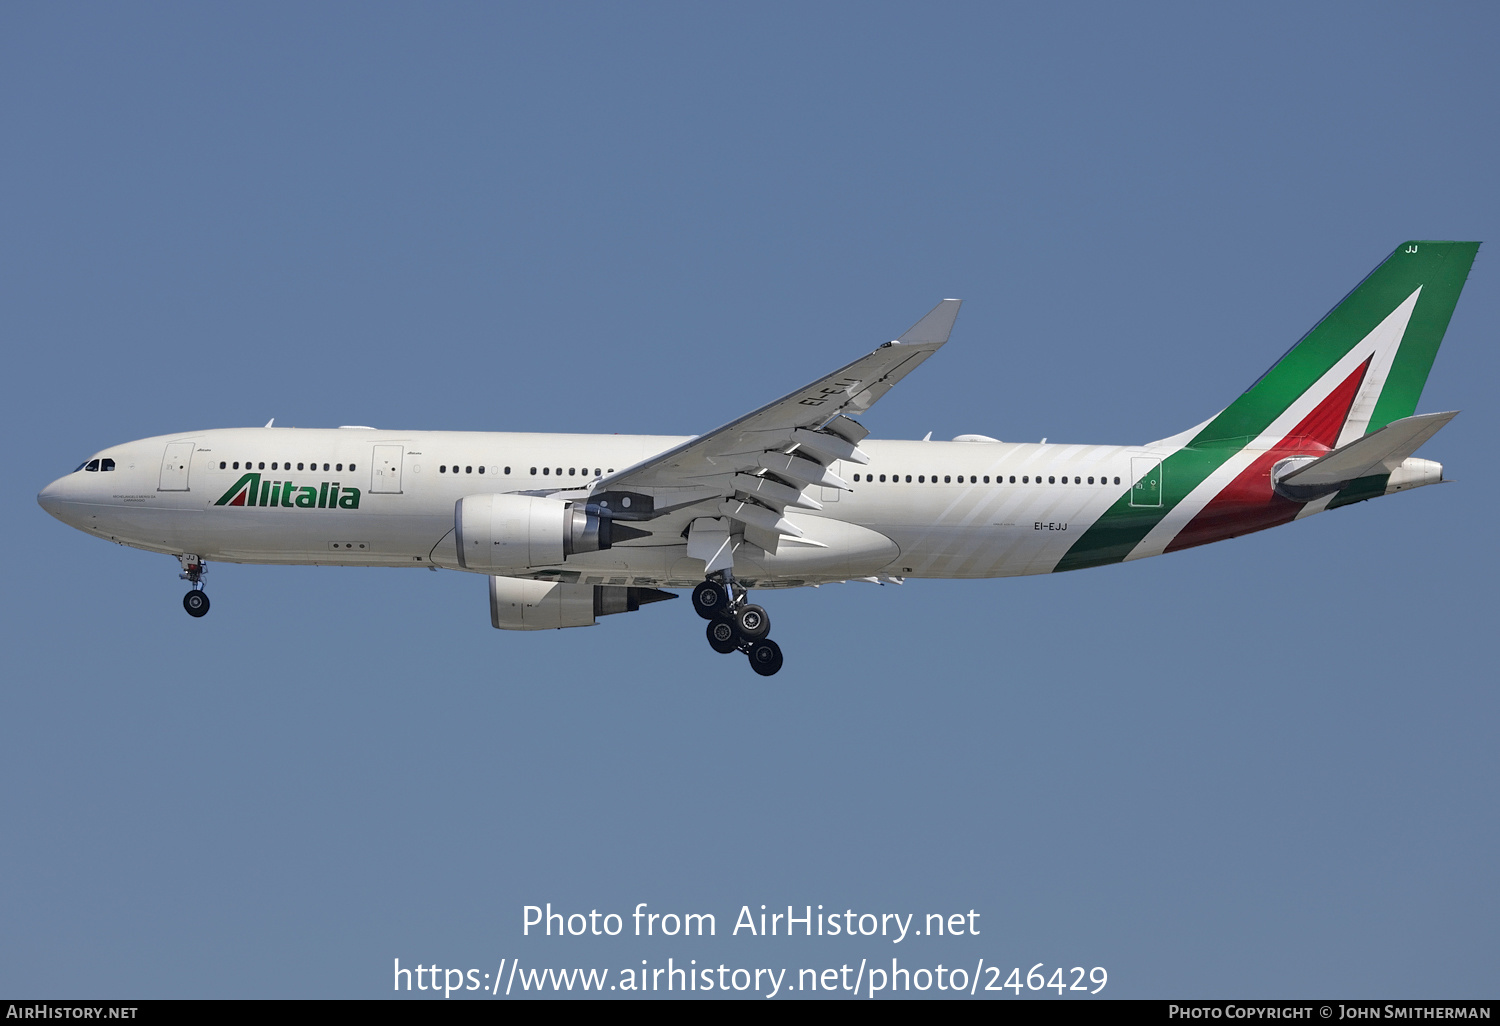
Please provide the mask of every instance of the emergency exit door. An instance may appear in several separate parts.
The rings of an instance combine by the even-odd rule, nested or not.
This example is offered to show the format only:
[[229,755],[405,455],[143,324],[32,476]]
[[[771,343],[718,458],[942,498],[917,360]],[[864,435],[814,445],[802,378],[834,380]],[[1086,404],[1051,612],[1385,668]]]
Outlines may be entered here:
[[1163,485],[1162,462],[1154,457],[1132,457],[1132,470],[1133,484],[1130,495],[1130,505],[1134,507],[1158,507],[1162,506]]

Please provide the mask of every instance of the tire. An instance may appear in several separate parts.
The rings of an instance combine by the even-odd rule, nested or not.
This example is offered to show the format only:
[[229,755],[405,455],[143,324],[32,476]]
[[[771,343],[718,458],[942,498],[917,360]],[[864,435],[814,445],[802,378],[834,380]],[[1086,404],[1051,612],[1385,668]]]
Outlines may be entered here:
[[210,601],[205,592],[196,589],[186,593],[183,599],[183,606],[190,615],[196,618],[206,615],[210,607]]
[[741,640],[731,621],[721,618],[716,618],[708,623],[706,633],[709,645],[716,653],[727,654],[737,651],[741,645]]
[[728,598],[724,590],[712,581],[704,581],[694,588],[692,595],[693,607],[702,618],[710,620],[720,617],[728,610]]
[[735,626],[739,633],[749,640],[756,641],[766,637],[770,630],[770,623],[768,615],[762,607],[754,604],[745,604],[735,611],[734,618]]
[[783,667],[783,655],[778,645],[767,637],[752,644],[747,654],[752,670],[762,676],[771,676],[775,674]]

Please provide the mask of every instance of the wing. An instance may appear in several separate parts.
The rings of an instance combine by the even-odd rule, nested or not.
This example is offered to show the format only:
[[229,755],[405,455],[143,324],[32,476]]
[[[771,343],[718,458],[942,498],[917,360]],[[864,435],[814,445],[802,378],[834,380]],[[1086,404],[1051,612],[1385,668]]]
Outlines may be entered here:
[[588,500],[618,519],[651,520],[691,507],[692,516],[726,517],[740,525],[750,539],[773,553],[781,536],[800,536],[801,532],[782,516],[787,506],[820,510],[821,504],[802,493],[811,485],[847,489],[849,485],[829,468],[835,461],[869,462],[857,445],[869,432],[849,416],[864,412],[947,341],[962,301],[945,299],[904,334],[866,356],[732,422],[600,480]]

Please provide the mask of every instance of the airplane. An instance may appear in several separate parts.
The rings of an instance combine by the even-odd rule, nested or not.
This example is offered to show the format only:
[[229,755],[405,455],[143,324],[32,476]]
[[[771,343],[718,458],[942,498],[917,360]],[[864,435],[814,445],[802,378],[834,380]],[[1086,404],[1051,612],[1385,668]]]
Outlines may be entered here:
[[1444,481],[1442,464],[1411,456],[1457,413],[1415,414],[1415,407],[1480,243],[1415,241],[1402,244],[1241,395],[1212,417],[1176,435],[1138,446],[1008,442],[965,434],[948,442],[875,440],[857,419],[947,342],[961,302],[946,298],[901,336],[846,366],[706,434],[686,437],[624,435],[274,428],[215,429],[154,437],[105,448],[39,492],[38,504],[63,523],[112,542],[175,556],[190,587],[182,604],[194,618],[207,614],[206,562],[452,569],[488,577],[492,626],[513,631],[586,626],[688,590],[715,652],[744,652],[756,674],[774,675],[784,662],[766,611],[748,592],[854,580],[900,583],[909,578],[994,578],[1077,570],[1158,555],[1266,529],[1338,507]]

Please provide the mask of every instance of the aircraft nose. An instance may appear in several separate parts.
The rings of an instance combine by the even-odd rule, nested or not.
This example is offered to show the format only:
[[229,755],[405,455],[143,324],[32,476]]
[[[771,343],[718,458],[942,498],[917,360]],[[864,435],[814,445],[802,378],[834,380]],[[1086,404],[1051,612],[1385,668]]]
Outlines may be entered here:
[[64,512],[63,485],[64,479],[58,479],[47,486],[38,493],[37,502],[48,513],[61,520]]

